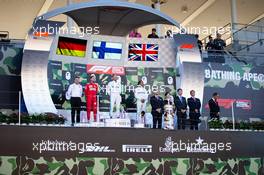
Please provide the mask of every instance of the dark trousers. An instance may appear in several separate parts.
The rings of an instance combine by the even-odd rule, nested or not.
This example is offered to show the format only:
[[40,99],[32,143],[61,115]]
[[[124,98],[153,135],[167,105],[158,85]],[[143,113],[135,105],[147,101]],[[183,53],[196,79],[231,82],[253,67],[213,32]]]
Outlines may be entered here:
[[190,129],[193,130],[198,130],[198,126],[200,114],[199,113],[191,112],[189,113],[190,123]]
[[215,119],[219,120],[220,118],[219,114],[218,116],[217,113],[210,113],[210,117],[211,119]]
[[[162,119],[162,114],[160,113],[161,114],[157,113],[153,113],[155,114],[152,113],[153,118],[153,127],[154,129],[157,128],[161,129]],[[158,126],[155,125],[159,124],[158,125]]]
[[215,51],[215,62],[221,63],[225,63],[225,59],[223,50],[217,50],[219,51]]
[[177,111],[177,118],[178,128],[179,130],[182,129],[184,130],[185,129],[186,117],[186,113],[182,113],[181,111]]
[[77,123],[81,122],[80,121],[80,116],[81,102],[81,98],[79,97],[71,97],[71,101],[70,99],[71,105],[71,119],[72,123],[75,123],[75,113],[77,113]]

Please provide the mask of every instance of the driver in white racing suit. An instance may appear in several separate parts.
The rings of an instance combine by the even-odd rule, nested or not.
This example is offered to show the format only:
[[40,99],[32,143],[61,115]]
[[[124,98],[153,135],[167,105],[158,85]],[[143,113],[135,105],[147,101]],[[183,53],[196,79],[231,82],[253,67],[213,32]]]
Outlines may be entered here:
[[143,123],[144,120],[143,120],[141,116],[141,112],[144,111],[146,114],[146,106],[148,98],[148,93],[146,89],[144,87],[144,83],[141,79],[138,83],[138,87],[135,89],[134,94],[135,92],[135,97],[137,100],[137,119],[138,123]]
[[121,77],[114,74],[112,77],[112,81],[109,82],[107,88],[107,94],[111,95],[110,96],[110,117],[112,118],[113,116],[114,106],[116,106],[116,115],[114,115],[120,117],[120,112],[121,96]]

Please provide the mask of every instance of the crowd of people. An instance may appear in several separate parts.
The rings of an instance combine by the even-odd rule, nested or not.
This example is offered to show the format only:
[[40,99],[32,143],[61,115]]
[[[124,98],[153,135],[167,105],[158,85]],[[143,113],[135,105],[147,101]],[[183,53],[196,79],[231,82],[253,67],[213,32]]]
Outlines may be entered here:
[[[179,131],[180,129],[184,130],[188,124],[191,130],[198,130],[198,125],[200,121],[201,102],[199,98],[196,98],[194,89],[190,91],[190,96],[187,100],[186,98],[182,96],[183,92],[181,88],[177,89],[177,95],[178,96],[174,97],[168,92],[165,93],[165,99],[163,100],[161,96],[160,97],[159,92],[154,92],[153,96],[150,99],[150,103],[152,108],[151,113],[153,117],[153,128],[161,128],[162,121],[162,117],[165,113],[166,115],[166,110],[163,108],[167,106],[165,105],[169,105],[173,106],[174,112],[173,111],[174,118],[173,116],[174,123],[178,123],[174,127],[178,129]],[[210,118],[213,119],[218,119],[219,121],[220,115],[220,109],[218,103],[219,94],[218,93],[214,93],[212,99],[209,100],[208,103],[210,110]],[[187,119],[187,112],[188,110],[189,119]]]
[[[189,125],[191,130],[198,130],[198,125],[200,121],[201,112],[201,102],[199,98],[196,98],[194,89],[190,91],[190,96],[187,100],[183,95],[183,90],[179,88],[176,96],[171,95],[170,92],[165,92],[163,99],[158,90],[154,91],[150,98],[149,97],[149,92],[145,88],[144,83],[141,79],[137,85],[134,91],[134,95],[136,100],[137,118],[137,123],[141,123],[144,124],[146,115],[146,107],[149,99],[150,99],[151,110],[152,120],[153,122],[152,127],[155,128],[162,128],[162,127],[162,123],[166,125],[164,128],[175,129],[175,128],[184,130]],[[70,85],[66,93],[66,97],[71,103],[71,116],[72,126],[75,122],[75,113],[77,116],[76,123],[80,123],[81,98],[83,93],[83,88],[80,83],[80,77],[77,76],[74,81],[74,83]],[[96,82],[95,76],[93,73],[90,77],[90,81],[86,85],[84,89],[84,93],[86,97],[87,108],[87,118],[90,122],[90,115],[93,111],[94,121],[97,121],[97,112],[98,108],[97,104],[98,86]],[[120,77],[112,74],[112,81],[108,82],[107,93],[110,97],[110,109],[109,114],[111,119],[114,115],[113,112],[115,107],[115,112],[120,113],[121,93],[121,82]],[[220,114],[220,109],[218,103],[219,94],[214,92],[212,99],[209,100],[208,103],[210,110],[210,116],[212,120],[214,118],[219,120]],[[187,119],[187,114],[189,115],[189,119]]]
[[[146,37],[149,38],[155,38],[153,39],[157,38],[155,39],[162,38],[172,38],[173,36],[172,31],[170,30],[167,31],[165,36],[163,37],[158,36],[156,28],[152,28],[151,33]],[[140,38],[143,36],[137,31],[139,30],[135,29],[131,31],[129,35],[129,38]]]
[[[207,38],[209,38],[209,41],[204,46],[202,42],[199,38],[199,35],[197,34],[195,34],[195,36],[197,39],[197,44],[200,51],[202,51],[203,48],[208,51],[209,54],[213,53],[222,55],[222,52],[226,46],[226,45],[225,41],[220,37],[222,37],[220,33],[218,33],[217,32],[215,40],[211,35]],[[155,28],[152,28],[151,33],[146,37],[149,38],[173,38],[173,34],[171,30],[169,30],[167,31],[165,36],[163,37],[159,37]],[[143,36],[137,31],[139,30],[135,29],[131,31],[129,35],[130,38],[140,38]]]

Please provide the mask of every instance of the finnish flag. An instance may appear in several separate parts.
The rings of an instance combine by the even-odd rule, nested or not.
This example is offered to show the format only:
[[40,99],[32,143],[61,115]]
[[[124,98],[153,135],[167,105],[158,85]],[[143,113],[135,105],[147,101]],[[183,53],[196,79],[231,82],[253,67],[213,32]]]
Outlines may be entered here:
[[120,43],[111,42],[99,41],[94,41],[93,44],[93,48],[92,57],[95,59],[112,59],[116,60],[121,59],[122,51],[122,44]]

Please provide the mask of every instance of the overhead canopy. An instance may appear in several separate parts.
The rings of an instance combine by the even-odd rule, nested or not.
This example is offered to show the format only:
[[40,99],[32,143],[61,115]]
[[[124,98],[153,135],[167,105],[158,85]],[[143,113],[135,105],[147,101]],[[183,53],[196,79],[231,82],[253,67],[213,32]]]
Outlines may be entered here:
[[41,16],[37,17],[37,21],[39,19],[46,20],[55,16],[62,14],[64,14],[70,17],[76,22],[79,27],[99,27],[100,34],[107,35],[121,36],[125,36],[133,29],[147,25],[152,24],[166,24],[173,25],[180,28],[180,24],[174,20],[170,17],[153,8],[138,4],[134,3],[126,2],[122,2],[114,0],[98,0],[96,1],[79,3],[75,3],[65,7],[56,9],[47,13],[46,13]]

